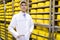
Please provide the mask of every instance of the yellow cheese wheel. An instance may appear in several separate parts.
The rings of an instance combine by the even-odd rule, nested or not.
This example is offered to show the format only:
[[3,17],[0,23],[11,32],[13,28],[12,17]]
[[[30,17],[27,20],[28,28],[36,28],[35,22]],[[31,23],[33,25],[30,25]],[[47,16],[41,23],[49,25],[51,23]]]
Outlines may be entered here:
[[60,5],[60,1],[58,1],[58,5]]
[[44,9],[37,9],[37,13],[44,12]]
[[49,25],[50,21],[48,20],[44,20],[44,24]]
[[42,24],[43,24],[43,20],[37,20],[37,23]]
[[44,14],[44,18],[50,18],[50,15],[48,14]]
[[20,2],[22,0],[15,0],[15,2]]
[[31,15],[32,18],[36,18],[38,16],[35,15]]
[[40,29],[41,31],[42,27],[43,26],[36,26],[36,29]]
[[57,20],[60,20],[60,15],[57,15]]
[[43,18],[43,15],[37,15],[37,18]]
[[58,33],[56,39],[56,40],[60,40],[60,33]]
[[30,35],[32,36],[30,37],[35,39],[36,37],[36,35]]
[[15,3],[14,6],[20,6],[20,4],[19,3]]
[[50,8],[45,8],[44,11],[46,12],[50,12]]
[[41,37],[37,37],[37,40],[43,40],[45,39]]
[[32,8],[37,8],[37,4],[32,4]]
[[60,26],[60,22],[56,22],[58,23],[58,26]]
[[45,36],[45,31],[41,30],[39,30],[39,35]]
[[50,5],[50,1],[46,1],[45,4],[45,6],[49,6]]
[[38,7],[40,7],[46,5],[42,2],[40,3],[38,3]]
[[30,0],[33,2],[38,2],[38,0]]
[[30,13],[36,13],[36,9],[32,9]]
[[58,8],[58,12],[60,12],[60,8]]

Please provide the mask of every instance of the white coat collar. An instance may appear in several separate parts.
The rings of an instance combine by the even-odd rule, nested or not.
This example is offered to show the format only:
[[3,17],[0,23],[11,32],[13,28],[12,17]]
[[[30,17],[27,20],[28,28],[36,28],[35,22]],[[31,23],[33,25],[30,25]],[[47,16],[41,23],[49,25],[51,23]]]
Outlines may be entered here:
[[18,13],[24,15],[22,14],[26,14],[26,11],[25,13],[21,11]]

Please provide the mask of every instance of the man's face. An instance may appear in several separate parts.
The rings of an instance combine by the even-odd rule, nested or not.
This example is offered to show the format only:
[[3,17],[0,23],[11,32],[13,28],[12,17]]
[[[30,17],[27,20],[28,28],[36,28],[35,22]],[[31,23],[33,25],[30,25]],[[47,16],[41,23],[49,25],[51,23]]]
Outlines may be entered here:
[[25,12],[27,8],[25,3],[22,3],[21,6],[21,10]]

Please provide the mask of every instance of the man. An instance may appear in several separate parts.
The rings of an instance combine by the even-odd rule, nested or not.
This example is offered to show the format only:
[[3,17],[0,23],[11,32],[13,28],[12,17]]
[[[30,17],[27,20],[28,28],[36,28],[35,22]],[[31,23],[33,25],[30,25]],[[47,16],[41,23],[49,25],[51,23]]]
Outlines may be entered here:
[[[22,1],[20,5],[22,6],[20,6],[21,8],[21,12],[20,10],[19,14],[15,14],[13,17],[9,26],[8,29],[16,39],[17,40],[29,40],[30,34],[31,34],[34,27],[34,24],[31,17],[28,13],[26,13],[27,8],[26,5],[27,7],[26,2]],[[16,31],[13,29],[16,28]]]

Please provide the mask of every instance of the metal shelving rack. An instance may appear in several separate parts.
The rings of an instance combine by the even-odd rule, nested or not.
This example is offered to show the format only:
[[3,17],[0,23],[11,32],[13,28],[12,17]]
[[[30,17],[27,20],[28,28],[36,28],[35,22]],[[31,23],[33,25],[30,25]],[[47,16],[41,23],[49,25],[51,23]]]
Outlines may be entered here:
[[[3,2],[2,2],[4,4],[4,9],[3,10],[4,10],[4,27],[6,28],[4,29],[5,31],[4,32],[6,34],[4,35],[5,36],[5,40],[8,40],[8,30],[7,30],[7,27],[6,27],[7,21],[6,21],[6,1],[5,0],[3,0]],[[13,8],[14,8],[14,5],[13,6],[14,3],[13,0],[12,0],[12,7],[13,7],[12,9],[12,11],[14,13],[14,9]],[[12,38],[12,40],[16,40]],[[0,31],[1,31],[1,30]],[[1,33],[1,32],[0,32]],[[0,36],[1,37],[1,36]]]
[[[1,38],[1,29],[0,30],[0,40]],[[1,24],[0,23],[0,28],[1,28]],[[2,2],[0,4],[3,2],[0,0]],[[0,14],[0,16],[1,16],[1,15]],[[0,20],[0,22],[1,22],[1,21]]]
[[54,36],[54,32],[55,22],[54,23],[55,18],[54,20],[55,16],[54,14],[55,12],[55,7],[54,9],[55,4],[55,0],[53,0],[53,10],[52,21],[52,40],[55,40]]
[[4,24],[5,30],[5,40],[8,40],[8,31],[6,25],[7,21],[6,23],[6,2],[7,1],[3,0],[4,8],[4,15],[5,21],[4,19],[5,23],[4,21],[5,26]]
[[[4,10],[3,8],[4,12],[4,24],[5,30],[4,28],[5,32],[4,30],[5,35],[3,36],[5,36],[5,40],[8,40],[9,35],[8,37],[8,31],[6,25],[8,23],[10,23],[10,21],[6,21],[6,9],[7,11],[6,4],[6,0],[2,0],[4,1],[2,2],[4,5]],[[14,0],[12,0],[12,15],[10,16],[14,15]],[[13,36],[12,39],[13,40],[15,40]],[[1,34],[1,29],[0,32]],[[8,6],[9,6],[9,5],[8,4]],[[1,21],[2,21],[2,20],[1,19]],[[1,37],[1,36],[0,35],[0,37]]]
[[[35,26],[39,25],[37,26],[43,26],[47,28],[49,28],[49,37],[47,37],[39,35],[37,35],[44,38],[48,38],[48,40],[51,40],[51,35],[52,31],[51,33],[52,29],[52,25],[51,27],[52,23],[52,20],[51,22],[52,18],[52,0],[50,0],[50,6],[44,6],[35,8],[31,8],[30,6],[29,11],[30,9],[34,9],[45,8],[50,8],[50,12],[44,12],[40,13],[41,14],[49,14],[50,16],[50,18],[48,20],[50,21],[49,25],[41,24],[37,24],[36,22]],[[29,5],[41,2],[46,2],[44,1],[38,1],[40,2],[29,3]],[[39,13],[30,13],[30,15],[38,15]],[[36,19],[38,18],[34,18],[32,19]],[[44,20],[46,19],[41,18]],[[40,18],[39,20],[41,20]],[[36,35],[36,34],[35,33],[35,35]]]
[[7,36],[6,25],[6,9],[5,0],[3,0],[4,8],[4,15],[5,21],[4,19],[5,23],[4,21],[5,27],[5,40],[7,40]]
[[[55,15],[60,15],[60,12],[56,11],[56,7],[58,9],[60,6],[60,5],[57,4],[56,6],[56,1],[59,1],[57,0],[53,0],[53,11],[52,22],[52,40],[56,40],[56,37],[59,30],[60,32],[60,27],[58,26],[56,22],[58,22],[60,21],[59,19],[58,21],[56,17],[58,17]],[[56,33],[55,35],[53,34]],[[55,24],[56,23],[56,26]]]

